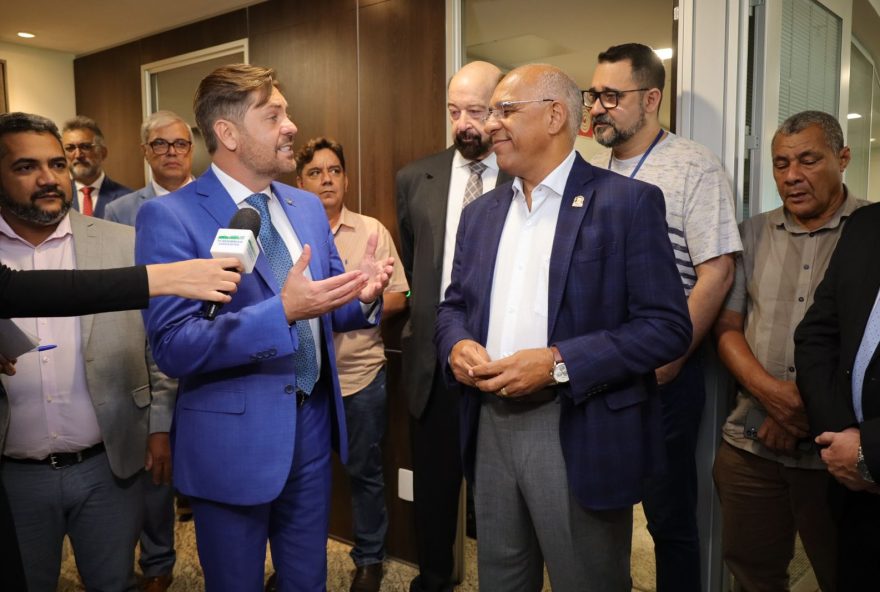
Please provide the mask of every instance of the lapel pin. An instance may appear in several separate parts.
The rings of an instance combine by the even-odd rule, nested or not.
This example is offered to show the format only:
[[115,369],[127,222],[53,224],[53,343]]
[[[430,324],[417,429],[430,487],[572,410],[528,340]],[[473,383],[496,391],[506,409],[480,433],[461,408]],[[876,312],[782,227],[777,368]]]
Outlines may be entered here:
[[572,202],[572,207],[576,208],[580,208],[583,207],[584,203],[584,197],[579,195],[575,197],[574,198]]
[[291,199],[287,198],[286,201],[287,204],[292,206],[293,205],[293,201]]

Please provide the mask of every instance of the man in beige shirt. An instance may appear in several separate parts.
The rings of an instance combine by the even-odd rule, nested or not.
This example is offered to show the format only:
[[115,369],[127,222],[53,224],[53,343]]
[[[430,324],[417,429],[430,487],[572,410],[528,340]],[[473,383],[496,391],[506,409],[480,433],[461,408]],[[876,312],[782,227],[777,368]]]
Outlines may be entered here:
[[[346,468],[351,480],[355,545],[350,553],[357,567],[351,588],[351,592],[377,592],[380,588],[384,555],[384,540],[388,522],[384,498],[381,443],[386,427],[385,353],[380,328],[376,327],[336,334],[334,338],[340,386],[343,396],[349,440],[349,458]],[[377,239],[376,256],[399,258],[388,230],[376,219],[349,211],[342,203],[348,186],[342,145],[321,136],[308,142],[297,154],[297,186],[316,194],[324,205],[337,249],[347,270],[357,268],[368,241]],[[402,267],[396,266],[384,295],[383,318],[387,319],[406,308],[406,294],[409,289]]]
[[736,405],[722,428],[722,443],[715,459],[714,476],[721,502],[723,521],[723,557],[740,584],[747,590],[789,590],[788,566],[793,556],[795,533],[799,533],[823,591],[834,590],[836,539],[827,501],[828,474],[810,438],[805,408],[795,381],[793,334],[811,303],[849,214],[866,203],[849,195],[841,177],[851,157],[838,121],[824,112],[808,111],[793,115],[777,130],[772,142],[773,174],[784,206],[748,219],[741,226],[743,252],[737,262],[735,282],[715,327],[719,356],[737,381]]

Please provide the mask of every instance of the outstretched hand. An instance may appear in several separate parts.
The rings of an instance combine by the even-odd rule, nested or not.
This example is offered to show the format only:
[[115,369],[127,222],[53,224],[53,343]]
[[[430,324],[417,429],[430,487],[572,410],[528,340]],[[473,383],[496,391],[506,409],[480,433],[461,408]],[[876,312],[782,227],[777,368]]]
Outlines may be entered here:
[[388,285],[393,269],[394,259],[390,257],[382,260],[376,260],[375,253],[378,242],[378,233],[372,233],[368,239],[364,255],[359,266],[359,270],[367,279],[367,283],[358,295],[359,300],[368,305],[377,299],[384,291]]
[[334,310],[354,299],[368,284],[368,277],[361,270],[355,270],[321,280],[311,280],[304,273],[308,266],[311,256],[311,247],[306,243],[300,256],[290,270],[280,295],[288,322],[313,318]]

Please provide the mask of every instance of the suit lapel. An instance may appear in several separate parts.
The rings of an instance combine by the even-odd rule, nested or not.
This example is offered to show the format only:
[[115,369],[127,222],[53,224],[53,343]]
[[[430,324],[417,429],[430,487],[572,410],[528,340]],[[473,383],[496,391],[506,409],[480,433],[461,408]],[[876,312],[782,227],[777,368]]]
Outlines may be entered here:
[[455,148],[449,148],[432,161],[431,165],[424,173],[428,189],[426,193],[428,197],[427,201],[424,205],[428,211],[428,218],[432,232],[434,260],[433,264],[438,274],[442,271],[446,229],[448,199],[451,177],[451,169]]
[[[218,228],[226,228],[238,209],[237,205],[220,182],[210,167],[203,175],[194,181],[196,185],[196,193],[202,197],[201,205],[216,223]],[[255,265],[255,269],[257,273],[270,289],[277,291],[277,284],[266,257],[260,254]]]
[[[68,213],[74,240],[74,250],[76,261],[76,268],[81,270],[96,269],[102,268],[100,239],[95,228],[94,219],[72,211]],[[81,341],[83,351],[86,351],[91,335],[95,315],[82,315],[80,319]]]
[[548,287],[548,341],[554,333],[555,326],[561,305],[575,244],[586,213],[590,208],[594,192],[591,184],[593,175],[590,166],[577,154],[571,173],[567,181],[560,208],[551,254]]

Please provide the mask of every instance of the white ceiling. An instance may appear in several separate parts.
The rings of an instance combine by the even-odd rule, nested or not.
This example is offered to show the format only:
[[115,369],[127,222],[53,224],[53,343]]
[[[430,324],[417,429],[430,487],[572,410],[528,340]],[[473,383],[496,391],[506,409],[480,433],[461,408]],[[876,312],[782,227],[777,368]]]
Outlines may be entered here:
[[[3,0],[0,21],[0,41],[67,52],[78,56],[98,51],[258,3],[265,0],[124,0],[81,0],[74,2],[67,0],[38,0],[34,2]],[[16,36],[20,30],[37,35],[34,39],[26,40]]]

